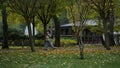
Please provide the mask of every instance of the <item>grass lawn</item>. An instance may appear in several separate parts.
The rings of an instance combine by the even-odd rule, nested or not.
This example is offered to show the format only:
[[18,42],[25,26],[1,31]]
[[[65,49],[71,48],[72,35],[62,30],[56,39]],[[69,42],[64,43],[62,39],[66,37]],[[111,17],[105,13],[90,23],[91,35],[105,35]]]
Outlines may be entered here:
[[85,58],[86,59],[81,60],[80,58],[79,60],[79,50],[78,46],[71,46],[69,47],[60,47],[55,50],[49,49],[51,50],[46,51],[41,49],[43,48],[41,47],[36,47],[36,50],[38,50],[34,53],[31,52],[29,47],[23,48],[23,49],[20,47],[10,47],[10,49],[8,50],[1,50],[0,48],[0,68],[120,68],[120,46],[110,47],[113,49],[108,51],[106,50],[101,46],[85,46],[84,54]]

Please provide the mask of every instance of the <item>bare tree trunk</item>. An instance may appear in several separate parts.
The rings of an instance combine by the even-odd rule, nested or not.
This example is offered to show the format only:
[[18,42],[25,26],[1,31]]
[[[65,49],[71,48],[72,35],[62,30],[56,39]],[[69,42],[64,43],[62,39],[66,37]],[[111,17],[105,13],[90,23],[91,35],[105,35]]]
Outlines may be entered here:
[[47,25],[46,24],[42,24],[44,25],[44,44],[45,42],[46,36],[45,38],[47,31]]
[[83,52],[84,50],[84,46],[82,38],[82,31],[80,31],[79,39],[79,43],[80,55],[80,59],[84,59],[84,52]]
[[55,27],[55,46],[60,47],[60,22],[57,17],[56,15],[52,18],[54,19]]
[[2,49],[7,48],[8,49],[9,48],[8,45],[8,28],[7,19],[6,6],[6,0],[2,0],[2,15],[3,27],[3,42]]
[[35,46],[35,24],[34,17],[33,18],[32,24],[33,26],[33,40],[34,42],[33,42]]
[[100,38],[102,45],[105,46],[105,42],[102,35],[101,34]]
[[112,49],[110,47],[109,35],[109,33],[107,32],[105,32],[105,48],[108,50]]
[[108,50],[110,50],[111,49],[109,45],[111,45],[108,43],[110,43],[109,39],[109,35],[107,31],[108,31],[107,23],[104,19],[103,21],[104,32],[105,38],[105,43],[104,47]]
[[35,52],[35,50],[33,38],[31,28],[31,23],[28,23],[30,22],[26,20],[27,25],[28,27],[29,37],[29,41],[32,52]]
[[114,32],[113,34],[114,30],[113,32],[114,24],[114,19],[115,21],[114,14],[114,5],[113,0],[109,0],[110,2],[110,9],[112,10],[109,10],[110,12],[109,20],[110,24],[109,28],[110,32],[109,36],[110,40],[110,44],[111,46],[115,45],[114,38]]

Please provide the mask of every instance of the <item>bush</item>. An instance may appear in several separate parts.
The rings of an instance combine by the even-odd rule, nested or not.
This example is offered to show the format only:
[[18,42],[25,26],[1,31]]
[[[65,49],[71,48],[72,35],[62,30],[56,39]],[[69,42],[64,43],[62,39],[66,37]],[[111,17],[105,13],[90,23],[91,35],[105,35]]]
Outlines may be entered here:
[[39,46],[43,46],[44,44],[44,40],[42,39],[40,40],[35,40],[35,45]]
[[[69,38],[61,38],[60,40],[61,46],[68,45],[73,45],[77,44],[77,41],[75,39]],[[44,46],[44,40],[42,39],[38,40],[35,40],[35,45],[40,46]],[[51,40],[53,41],[53,44],[55,44],[55,39]]]
[[44,35],[42,33],[38,33],[35,37],[37,39],[44,39]]
[[63,45],[74,45],[78,42],[74,39],[66,38],[63,38],[60,40],[62,46]]
[[[73,38],[61,38],[60,40],[61,46],[68,45],[73,45],[77,44],[77,41]],[[55,44],[55,39],[53,39],[53,43]]]

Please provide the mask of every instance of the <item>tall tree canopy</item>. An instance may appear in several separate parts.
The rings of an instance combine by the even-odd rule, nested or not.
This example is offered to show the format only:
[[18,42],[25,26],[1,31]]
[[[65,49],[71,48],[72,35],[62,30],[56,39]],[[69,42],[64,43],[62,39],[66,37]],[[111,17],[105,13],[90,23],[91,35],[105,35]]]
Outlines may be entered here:
[[83,53],[83,51],[84,47],[82,46],[84,46],[82,38],[82,34],[84,33],[82,33],[85,28],[86,23],[86,19],[87,20],[89,15],[87,14],[89,14],[88,9],[88,4],[87,6],[86,2],[83,1],[85,0],[70,0],[72,1],[68,1],[69,5],[67,8],[69,12],[69,16],[71,19],[73,23],[74,24],[73,29],[76,34],[76,36],[78,39],[78,41],[80,49],[80,58],[83,59],[84,58]]
[[11,10],[11,12],[14,12],[24,17],[25,20],[28,27],[29,37],[31,48],[32,52],[34,52],[35,51],[33,38],[31,28],[31,26],[32,18],[36,15],[37,11],[36,13],[37,9],[37,0],[9,0],[9,6]]
[[38,3],[38,9],[39,9],[37,13],[38,17],[38,20],[39,18],[42,22],[44,26],[44,36],[46,32],[45,33],[47,25],[50,21],[53,16],[56,12],[55,13],[56,7],[56,5],[55,0],[46,0],[42,1],[44,0],[40,0],[38,1],[39,5]]
[[111,45],[111,42],[115,41],[113,39],[113,33],[114,19],[114,1],[112,0],[85,0],[86,3],[88,3],[89,7],[95,11],[96,12],[97,12],[99,18],[103,26],[104,30],[102,31],[104,31],[105,39],[105,47],[107,50],[111,50],[110,49],[109,45]]
[[[60,33],[59,28],[58,26],[60,25],[56,25],[57,24],[61,23],[59,22],[58,21],[57,16],[59,16],[59,15],[63,9],[64,5],[63,3],[66,3],[64,1],[66,0],[46,0],[42,1],[44,0],[39,0],[38,4],[39,2],[38,10],[39,8],[38,13],[38,17],[42,22],[44,26],[44,35],[45,35],[47,27],[47,25],[53,17],[53,20],[54,18],[55,24],[56,27],[54,28],[56,29],[55,32],[55,38],[57,39],[54,40],[58,41],[56,40],[60,41],[59,38],[58,34],[59,35],[60,35],[59,31]],[[56,46],[59,46],[61,44],[56,44]],[[55,42],[58,43],[60,42]],[[56,31],[57,29],[57,33]],[[56,20],[55,21],[55,19],[56,19]],[[57,37],[58,38],[56,38],[56,37]]]

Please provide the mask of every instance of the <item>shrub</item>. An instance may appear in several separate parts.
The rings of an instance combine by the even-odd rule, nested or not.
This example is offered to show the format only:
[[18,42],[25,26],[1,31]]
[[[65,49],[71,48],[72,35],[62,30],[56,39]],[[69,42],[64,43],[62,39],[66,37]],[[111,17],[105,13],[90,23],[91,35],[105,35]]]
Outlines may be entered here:
[[75,39],[66,38],[62,38],[60,41],[62,45],[75,45],[77,43]]
[[[68,45],[73,45],[77,44],[77,41],[75,39],[71,38],[61,38],[60,40],[61,46]],[[53,39],[53,43],[55,44],[55,39]]]
[[42,39],[38,40],[35,40],[35,45],[39,46],[43,46],[44,44],[44,40]]
[[[77,41],[75,39],[69,38],[61,38],[60,40],[61,46],[68,45],[73,45],[77,44]],[[35,40],[35,45],[40,46],[44,46],[44,40],[42,39],[38,40]],[[55,39],[52,40],[53,44],[55,44]]]

